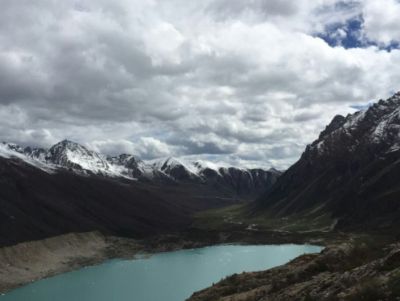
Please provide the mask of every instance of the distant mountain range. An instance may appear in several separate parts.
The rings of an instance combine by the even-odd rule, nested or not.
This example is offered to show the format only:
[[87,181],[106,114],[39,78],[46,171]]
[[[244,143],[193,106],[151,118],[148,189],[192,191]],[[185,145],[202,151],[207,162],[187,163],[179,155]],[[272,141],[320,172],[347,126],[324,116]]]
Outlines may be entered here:
[[196,211],[224,206],[247,200],[257,200],[248,204],[253,215],[269,213],[265,216],[282,217],[300,215],[312,218],[328,216],[337,221],[334,226],[339,229],[358,229],[396,227],[400,220],[400,92],[386,100],[381,100],[366,109],[347,116],[335,116],[332,121],[312,144],[308,145],[298,161],[282,174],[276,170],[251,169],[218,166],[210,162],[198,161],[189,162],[175,158],[166,158],[149,161],[144,161],[131,155],[108,156],[92,151],[81,145],[67,140],[62,141],[47,149],[24,147],[9,143],[0,143],[0,245],[7,245],[26,240],[37,239],[64,233],[97,230],[115,235],[141,237],[163,232],[179,231],[188,227],[192,221],[191,217]]
[[332,121],[312,144],[307,146],[299,161],[289,168],[258,200],[252,209],[255,214],[266,211],[282,217],[297,214],[314,216],[327,214],[338,220],[336,228],[357,227],[395,227],[400,220],[400,92],[386,100],[381,100],[366,109],[347,116],[335,116]]
[[0,156],[7,158],[17,158],[31,165],[50,173],[54,173],[61,169],[67,169],[82,175],[97,175],[116,178],[124,178],[133,180],[170,183],[193,183],[219,185],[229,188],[239,196],[254,196],[275,182],[281,172],[272,168],[268,170],[260,169],[250,169],[234,167],[219,166],[211,162],[203,161],[188,161],[171,157],[145,161],[141,160],[133,155],[123,154],[116,156],[107,156],[88,149],[80,144],[68,140],[64,140],[47,149],[27,147],[23,148],[16,144],[4,142],[0,145]]
[[200,161],[188,162],[174,158],[167,158],[148,161],[143,161],[131,155],[105,156],[74,142],[64,140],[47,149],[28,147],[24,148],[12,143],[0,142],[0,246],[72,232],[99,230],[105,233],[122,236],[142,237],[164,232],[171,232],[185,229],[190,225],[192,214],[198,211],[251,200],[275,182],[281,172],[276,170],[250,169],[217,166],[210,162]]

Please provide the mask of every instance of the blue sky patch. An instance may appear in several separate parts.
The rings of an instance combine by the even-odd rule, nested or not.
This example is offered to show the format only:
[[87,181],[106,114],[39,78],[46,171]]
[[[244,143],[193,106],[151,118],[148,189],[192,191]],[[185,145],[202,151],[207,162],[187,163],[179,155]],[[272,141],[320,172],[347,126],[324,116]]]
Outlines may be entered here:
[[363,20],[361,16],[360,17],[348,20],[346,23],[339,23],[331,24],[325,28],[325,32],[318,34],[318,36],[327,42],[331,47],[341,46],[345,48],[358,48],[368,46],[363,37],[362,28]]
[[347,20],[345,23],[336,23],[328,25],[323,33],[319,33],[317,36],[321,38],[326,42],[332,47],[340,46],[347,49],[352,48],[363,48],[371,46],[375,46],[383,50],[389,51],[400,48],[400,44],[397,40],[388,45],[380,45],[377,43],[366,38],[363,32],[363,23],[364,21],[362,15],[359,15],[358,17]]

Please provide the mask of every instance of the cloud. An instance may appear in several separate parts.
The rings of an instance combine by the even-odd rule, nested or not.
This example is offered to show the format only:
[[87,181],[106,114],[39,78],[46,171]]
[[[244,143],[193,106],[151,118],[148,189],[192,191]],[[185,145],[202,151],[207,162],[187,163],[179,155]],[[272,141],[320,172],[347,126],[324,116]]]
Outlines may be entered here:
[[232,18],[237,18],[247,14],[253,14],[258,15],[265,18],[279,16],[292,16],[299,12],[301,3],[301,1],[292,1],[288,0],[276,1],[252,0],[248,1],[232,0],[216,0],[218,1],[213,1],[207,6],[208,11],[213,12],[217,18],[225,19]]
[[[345,114],[370,101],[388,96],[390,91],[399,90],[400,74],[400,51],[394,48],[389,52],[385,47],[400,38],[397,24],[394,20],[399,4],[393,0],[385,0],[385,6],[377,7],[373,0],[318,0],[280,1],[260,0],[242,1],[210,0],[189,2],[181,0],[164,1],[90,0],[58,3],[48,0],[39,2],[4,0],[0,13],[0,139],[38,146],[48,146],[64,138],[75,140],[105,153],[132,153],[147,159],[163,156],[191,156],[242,165],[287,167],[297,159],[307,143],[311,143],[335,114]],[[361,42],[351,48],[340,42],[351,36]],[[349,24],[355,19],[361,21],[356,32]],[[328,36],[339,43],[327,43]]]
[[381,1],[366,0],[363,7],[364,25],[365,34],[370,39],[382,45],[387,46],[393,43],[398,43],[400,40],[400,25],[398,21],[400,13],[400,2],[396,0],[379,0]]
[[140,137],[137,141],[133,142],[128,140],[121,139],[115,140],[98,140],[87,144],[88,147],[104,154],[114,155],[125,154],[133,154],[143,159],[149,159],[161,157],[171,156],[172,152],[169,145],[159,140],[152,137]]

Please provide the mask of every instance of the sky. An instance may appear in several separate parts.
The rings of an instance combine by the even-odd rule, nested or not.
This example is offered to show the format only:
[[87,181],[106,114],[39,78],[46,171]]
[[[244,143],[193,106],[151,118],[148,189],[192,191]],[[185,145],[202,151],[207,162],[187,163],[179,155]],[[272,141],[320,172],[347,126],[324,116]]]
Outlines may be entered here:
[[285,169],[297,160],[307,144],[312,142],[336,114],[347,115],[381,98],[386,98],[400,89],[400,2],[396,0],[204,0],[200,1],[174,0],[100,0],[60,1],[2,0],[0,14],[0,139],[25,145],[48,147],[63,139],[73,140],[105,154],[132,153],[144,159],[171,156],[200,159],[251,167],[271,167]]

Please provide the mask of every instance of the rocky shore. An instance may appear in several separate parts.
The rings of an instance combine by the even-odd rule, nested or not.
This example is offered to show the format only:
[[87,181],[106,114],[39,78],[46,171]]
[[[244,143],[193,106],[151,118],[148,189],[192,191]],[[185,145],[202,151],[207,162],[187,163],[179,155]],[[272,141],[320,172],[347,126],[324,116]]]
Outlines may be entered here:
[[88,232],[86,233],[73,233],[50,238],[38,241],[26,242],[8,247],[0,248],[0,293],[4,293],[10,290],[31,282],[83,267],[100,263],[110,258],[119,257],[132,257],[143,249],[133,240],[107,237],[98,232]]
[[209,288],[193,294],[187,301],[263,301],[271,300],[282,301],[287,300],[302,301],[325,300],[329,301],[338,300],[342,301],[377,300],[383,300],[387,301],[400,300],[400,243],[395,243],[380,245],[373,241],[372,245],[358,240],[352,240],[338,245],[329,245],[319,254],[302,255],[285,265],[265,271],[259,272],[237,274],[230,276]]

